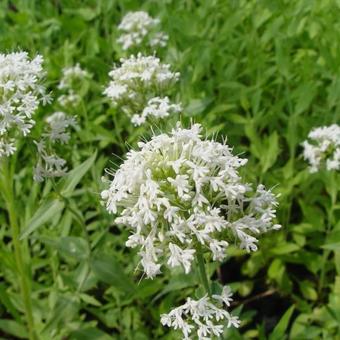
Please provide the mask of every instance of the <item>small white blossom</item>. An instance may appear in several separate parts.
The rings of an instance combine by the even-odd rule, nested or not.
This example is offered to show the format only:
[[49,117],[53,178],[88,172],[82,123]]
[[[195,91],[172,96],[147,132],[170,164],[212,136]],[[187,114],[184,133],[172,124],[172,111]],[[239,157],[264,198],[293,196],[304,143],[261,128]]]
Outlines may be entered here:
[[68,94],[64,94],[58,97],[58,101],[61,106],[66,107],[70,106],[73,107],[77,106],[80,102],[81,100],[81,96],[78,94],[74,93],[74,91],[72,90],[70,90],[66,93]]
[[185,273],[189,273],[191,269],[191,264],[194,259],[195,250],[193,249],[183,249],[176,245],[171,243],[169,243],[170,256],[168,260],[168,264],[170,267],[174,267],[182,265],[185,269]]
[[279,227],[274,222],[277,203],[275,195],[260,185],[254,192],[248,184],[244,184],[237,169],[246,164],[246,160],[233,155],[230,146],[201,138],[201,125],[195,124],[189,129],[184,129],[179,126],[168,135],[164,134],[153,137],[151,141],[139,144],[139,150],[129,152],[126,159],[116,172],[109,188],[102,192],[102,197],[106,202],[106,207],[109,212],[119,215],[115,222],[131,228],[132,233],[126,246],[141,248],[142,265],[147,276],[151,277],[160,272],[160,265],[165,262],[171,267],[181,265],[187,274],[190,270],[195,252],[200,248],[211,254],[214,260],[221,261],[225,258],[229,243],[238,244],[240,248],[252,251],[257,249],[257,238],[260,234]]
[[74,116],[68,116],[63,112],[56,112],[49,116],[46,120],[49,128],[47,133],[44,134],[44,136],[49,138],[53,142],[58,141],[62,143],[67,143],[70,138],[70,132],[66,129],[70,127],[76,128],[78,127],[76,119]]
[[4,156],[9,156],[14,153],[16,149],[14,140],[17,138],[17,131],[21,132],[23,136],[27,136],[36,122],[32,118],[40,103],[44,104],[50,102],[50,96],[45,93],[45,88],[40,84],[45,74],[42,67],[43,59],[39,54],[30,61],[26,52],[17,52],[19,53],[0,54],[0,158]]
[[122,33],[120,37],[119,36],[118,41],[122,46],[123,50],[127,50],[131,48],[139,47],[139,49],[142,45],[154,47],[158,46],[162,47],[166,46],[168,40],[168,36],[162,32],[157,32],[157,27],[159,24],[159,19],[150,17],[148,13],[143,11],[138,11],[134,12],[130,12],[125,15],[122,20],[118,27],[118,28]]
[[182,108],[180,104],[171,104],[168,97],[160,98],[161,97],[156,97],[151,99],[147,102],[147,106],[143,110],[141,115],[136,114],[132,116],[131,120],[133,124],[137,126],[141,125],[145,122],[148,117],[161,118],[165,118],[169,116],[174,113],[178,113],[181,112]]
[[305,141],[301,144],[304,148],[303,156],[305,160],[309,162],[309,166],[310,172],[316,172],[324,167],[329,171],[333,170],[337,171],[340,170],[340,126],[336,124],[333,124],[329,126],[319,127],[314,129],[310,132],[308,136],[311,141]]
[[156,46],[164,47],[167,45],[169,38],[169,36],[163,32],[157,32],[150,40],[150,46],[153,47],[158,47]]
[[225,240],[220,241],[216,240],[211,240],[209,247],[213,255],[213,260],[216,261],[222,261],[225,259],[226,255],[226,251],[228,246],[229,246],[228,242],[224,241]]
[[46,131],[42,135],[43,138],[38,142],[34,141],[37,147],[38,155],[38,159],[37,164],[34,169],[33,179],[38,182],[42,182],[46,178],[61,177],[65,175],[67,171],[66,160],[65,160],[57,155],[54,144],[57,142],[64,144],[68,143],[70,138],[70,132],[66,130],[71,127],[78,128],[78,126],[75,117],[68,116],[63,112],[55,112],[46,119],[47,125]]
[[212,295],[212,297],[216,300],[223,302],[226,306],[230,306],[230,304],[232,301],[232,295],[233,295],[231,290],[229,286],[224,286],[220,295]]
[[5,156],[11,156],[16,150],[16,148],[14,144],[14,140],[13,139],[1,140],[0,138],[0,157]]
[[42,140],[39,142],[34,141],[37,147],[39,157],[38,162],[34,169],[33,179],[38,182],[42,182],[46,178],[61,177],[65,175],[67,171],[66,165],[66,161],[55,154],[47,152],[46,147],[44,140]]
[[148,117],[160,118],[164,118],[168,117],[172,114],[181,112],[182,108],[180,104],[171,104],[168,97],[161,98],[156,96],[155,98],[151,98],[148,102],[141,115],[136,114],[132,116],[131,121],[134,125],[140,125],[144,123]]
[[180,112],[181,108],[180,104],[171,104],[169,98],[162,95],[170,91],[170,90],[179,77],[179,73],[170,71],[170,65],[161,63],[159,59],[153,56],[144,56],[139,54],[136,56],[132,55],[127,59],[121,59],[121,65],[113,68],[109,75],[111,79],[108,87],[104,90],[104,94],[110,99],[113,106],[117,107],[130,117],[134,125],[140,125],[144,123],[148,117],[160,118],[164,118],[174,113]]
[[198,300],[194,300],[189,297],[184,304],[172,310],[167,314],[161,314],[161,323],[165,326],[171,327],[182,332],[183,335],[183,339],[196,339],[203,340],[212,339],[215,337],[220,337],[223,333],[224,327],[239,327],[240,323],[239,319],[224,309],[223,302],[226,306],[230,306],[231,298],[232,295],[229,287],[224,287],[221,295],[212,295],[212,297],[205,296]]
[[74,107],[78,105],[81,101],[81,97],[79,93],[83,81],[89,78],[90,76],[89,72],[81,68],[78,62],[75,66],[67,67],[63,68],[62,73],[62,77],[58,85],[58,89],[65,92],[59,96],[58,101],[63,107],[73,106]]
[[74,82],[82,81],[84,79],[89,77],[89,73],[85,70],[83,70],[80,66],[78,62],[75,66],[67,67],[63,68],[62,73],[62,77],[59,84],[58,85],[58,89],[63,89],[68,90],[73,89],[74,85]]

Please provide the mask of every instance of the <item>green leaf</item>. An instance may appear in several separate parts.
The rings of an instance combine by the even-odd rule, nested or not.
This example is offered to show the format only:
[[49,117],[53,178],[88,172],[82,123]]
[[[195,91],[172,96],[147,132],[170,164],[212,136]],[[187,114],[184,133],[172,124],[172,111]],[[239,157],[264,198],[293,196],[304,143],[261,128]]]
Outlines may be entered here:
[[9,313],[19,322],[21,317],[20,316],[12,302],[6,290],[6,287],[4,283],[0,283],[0,300],[4,307],[6,307],[7,312]]
[[287,334],[287,330],[289,323],[290,320],[295,307],[293,304],[285,313],[282,317],[279,322],[274,329],[269,338],[269,340],[276,340],[283,339],[285,338],[285,334]]
[[92,296],[87,294],[82,293],[82,294],[79,295],[82,301],[86,302],[85,303],[99,307],[101,306],[101,303],[96,299]]
[[1,334],[4,335],[11,335],[21,339],[27,339],[28,337],[27,332],[24,326],[16,321],[4,319],[0,319],[0,330],[1,330],[6,334]]
[[276,131],[275,131],[265,140],[264,147],[265,149],[263,150],[261,158],[262,172],[264,173],[272,166],[273,166],[279,154],[279,139],[278,135]]
[[56,300],[56,304],[51,312],[46,316],[47,318],[43,331],[46,335],[45,339],[50,335],[52,331],[61,325],[64,327],[65,323],[66,323],[73,319],[78,312],[80,307],[79,298],[75,295],[69,295],[63,294],[58,296]]
[[72,194],[75,188],[93,164],[96,158],[97,152],[95,152],[92,156],[72,170],[64,177],[62,179],[59,183],[58,186],[58,190],[62,195],[66,197],[70,197]]
[[308,109],[312,102],[316,93],[316,88],[315,84],[318,84],[316,83],[303,83],[295,92],[295,94],[297,98],[297,102],[296,104],[295,111],[298,115],[299,114]]
[[197,282],[195,281],[194,277],[183,273],[179,274],[171,277],[168,284],[164,287],[162,291],[153,299],[154,302],[166,294],[173,291],[182,290],[185,288],[191,287],[195,286]]
[[100,280],[115,287],[124,292],[129,293],[134,292],[136,288],[130,277],[126,275],[121,265],[115,258],[114,254],[110,255],[102,253],[95,256],[91,261],[91,267],[96,277]]
[[30,220],[28,221],[27,225],[23,230],[19,239],[23,239],[30,235],[31,233],[55,217],[64,207],[64,202],[56,199],[49,199],[42,204],[34,214]]
[[335,265],[337,273],[337,275],[340,275],[340,251],[335,251],[334,257],[335,261]]
[[340,242],[335,243],[326,244],[320,247],[322,247],[322,248],[335,251],[340,250]]
[[271,253],[275,255],[282,255],[297,251],[298,250],[301,248],[296,244],[292,243],[284,243],[286,244],[278,245],[274,248],[270,250]]
[[318,297],[317,293],[310,281],[304,280],[300,282],[299,283],[300,289],[304,297],[309,300],[316,301]]
[[59,240],[58,245],[58,250],[61,254],[62,255],[67,258],[69,257],[73,257],[79,260],[82,260],[88,258],[90,251],[88,243],[85,239],[78,237],[73,237],[69,236],[71,237],[63,237]]
[[158,280],[143,280],[138,284],[137,288],[136,295],[139,299],[146,299],[155,294],[161,290],[163,286],[162,282]]
[[113,338],[106,333],[96,328],[83,328],[76,331],[72,332],[69,338],[71,340],[109,340]]
[[184,111],[185,113],[190,115],[191,116],[197,115],[203,112],[212,101],[212,99],[206,98],[202,99],[191,99],[188,105],[185,109]]

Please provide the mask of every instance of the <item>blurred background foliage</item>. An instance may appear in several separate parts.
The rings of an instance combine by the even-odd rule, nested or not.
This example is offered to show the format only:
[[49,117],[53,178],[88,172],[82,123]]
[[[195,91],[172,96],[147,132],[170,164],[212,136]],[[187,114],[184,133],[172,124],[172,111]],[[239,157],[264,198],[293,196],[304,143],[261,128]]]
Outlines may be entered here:
[[[161,19],[161,29],[169,35],[169,45],[158,55],[181,74],[176,97],[183,102],[184,110],[181,119],[187,125],[191,120],[202,123],[209,133],[227,137],[235,152],[249,159],[243,175],[249,181],[273,187],[280,196],[278,220],[283,226],[281,231],[263,236],[258,252],[248,254],[230,246],[228,258],[221,268],[211,266],[209,274],[221,282],[231,285],[236,294],[233,306],[243,321],[240,330],[225,330],[225,339],[340,339],[340,233],[339,174],[323,172],[310,175],[301,156],[301,143],[313,127],[340,122],[340,0],[235,0],[187,1],[87,0],[12,1],[4,0],[0,2],[0,44],[2,53],[26,49],[32,56],[38,53],[44,55],[47,74],[46,83],[56,99],[59,94],[56,88],[63,68],[78,63],[92,74],[81,86],[82,103],[67,113],[77,115],[81,128],[73,137],[72,147],[65,155],[72,170],[63,180],[38,184],[33,182],[34,149],[22,147],[14,163],[15,187],[28,277],[31,285],[36,331],[41,339],[177,339],[178,335],[162,327],[159,322],[159,315],[179,303],[197,288],[195,278],[178,271],[167,272],[153,280],[141,280],[141,274],[135,271],[138,260],[135,253],[125,248],[128,231],[118,228],[100,204],[101,178],[106,167],[116,167],[127,150],[139,140],[152,134],[149,127],[134,128],[127,117],[110,107],[102,92],[113,64],[126,55],[117,43],[117,24],[128,11],[142,9]],[[0,202],[0,334],[3,339],[27,338],[6,211]],[[37,113],[37,125],[31,137],[36,139],[43,126],[43,117],[59,109],[57,100]],[[153,126],[154,131],[169,129],[175,124],[175,119]]]

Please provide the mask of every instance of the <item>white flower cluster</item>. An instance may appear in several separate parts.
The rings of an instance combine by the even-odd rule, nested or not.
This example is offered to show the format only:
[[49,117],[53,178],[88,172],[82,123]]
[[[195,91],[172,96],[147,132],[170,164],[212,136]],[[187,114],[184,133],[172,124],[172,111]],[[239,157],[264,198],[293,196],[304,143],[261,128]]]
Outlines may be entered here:
[[63,112],[56,112],[49,116],[46,120],[48,127],[47,132],[42,136],[49,138],[53,142],[59,142],[63,144],[68,143],[70,136],[70,132],[66,130],[70,127],[73,127],[75,130],[78,126],[75,116],[68,116]]
[[62,70],[63,75],[57,89],[66,91],[66,94],[61,95],[58,99],[58,101],[63,107],[72,106],[76,106],[80,103],[81,98],[77,90],[81,81],[89,77],[90,76],[88,72],[80,67],[79,63],[75,64],[77,65],[71,67],[67,67]]
[[210,339],[214,337],[220,337],[223,333],[224,326],[224,321],[227,321],[227,327],[239,327],[240,322],[238,317],[232,316],[229,312],[224,309],[223,305],[229,307],[232,300],[232,295],[229,287],[225,286],[222,291],[221,295],[213,295],[210,297],[207,295],[198,300],[194,300],[189,297],[184,304],[170,311],[170,313],[161,315],[161,323],[166,326],[182,331],[183,335],[183,339],[190,339],[190,337],[194,332],[199,340]]
[[179,105],[170,104],[169,98],[163,95],[170,90],[172,86],[179,78],[179,73],[170,71],[170,65],[161,63],[158,57],[150,56],[144,56],[140,54],[136,56],[132,55],[127,59],[121,59],[121,65],[113,69],[109,74],[112,79],[103,93],[110,98],[114,106],[119,106],[122,111],[129,116],[133,117],[132,122],[137,125],[143,124],[147,116],[162,117],[167,117],[171,112],[176,112],[180,109]]
[[189,129],[184,129],[179,126],[169,134],[155,136],[148,143],[139,143],[140,150],[129,152],[125,161],[116,172],[108,190],[102,191],[102,197],[106,202],[107,210],[112,213],[120,212],[120,217],[116,218],[116,222],[130,227],[133,232],[126,243],[127,247],[140,247],[141,264],[147,276],[151,278],[160,273],[161,263],[166,261],[169,267],[182,266],[188,274],[194,259],[194,255],[198,247],[202,247],[204,251],[210,252],[214,260],[222,261],[226,255],[226,249],[231,241],[247,251],[256,250],[257,235],[281,227],[272,223],[275,217],[277,201],[275,196],[260,184],[254,193],[250,186],[242,182],[237,170],[248,161],[233,155],[228,145],[208,140],[201,140],[201,125],[195,124]]
[[50,101],[50,96],[46,94],[45,89],[41,82],[45,74],[42,67],[43,60],[42,56],[38,55],[30,61],[27,52],[17,52],[19,53],[0,54],[0,157],[9,156],[16,151],[15,140],[18,130],[25,136],[29,133],[35,122],[32,118],[40,103],[45,104]]
[[147,117],[161,118],[165,118],[174,113],[178,113],[182,111],[182,108],[180,104],[171,104],[168,97],[159,98],[161,97],[155,97],[150,99],[147,103],[147,106],[143,110],[141,114],[136,114],[132,116],[131,121],[134,125],[139,126],[146,122]]
[[316,172],[324,167],[328,170],[340,170],[340,126],[336,124],[333,124],[329,126],[319,127],[314,129],[310,132],[308,136],[311,142],[305,140],[302,144],[304,148],[303,156],[305,160],[309,162],[310,168],[310,172]]
[[143,11],[137,11],[135,12],[130,12],[125,15],[118,27],[118,28],[123,34],[118,38],[118,42],[122,45],[123,50],[127,50],[134,47],[139,47],[144,44],[151,47],[155,47],[159,46],[162,47],[166,46],[168,39],[168,35],[162,32],[156,31],[156,29],[159,23],[159,19],[150,17],[148,13]]
[[76,129],[78,126],[75,117],[69,117],[63,112],[56,112],[49,116],[46,120],[48,126],[45,133],[43,133],[43,137],[39,142],[35,142],[39,154],[38,162],[34,170],[34,180],[41,183],[45,178],[60,177],[65,175],[67,171],[66,164],[66,160],[58,156],[53,148],[53,144],[58,142],[62,144],[68,143],[70,136],[70,132],[66,130],[71,127]]

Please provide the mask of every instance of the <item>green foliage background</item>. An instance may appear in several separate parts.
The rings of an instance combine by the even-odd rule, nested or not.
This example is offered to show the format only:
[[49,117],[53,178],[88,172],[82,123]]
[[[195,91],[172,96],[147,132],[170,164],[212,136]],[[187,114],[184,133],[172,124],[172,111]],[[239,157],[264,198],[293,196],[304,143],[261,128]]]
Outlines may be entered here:
[[[211,267],[210,274],[221,282],[230,284],[235,292],[235,311],[243,321],[240,330],[225,330],[225,339],[340,339],[340,231],[338,194],[340,187],[339,174],[323,172],[310,175],[301,156],[301,143],[312,128],[340,122],[340,1],[336,0],[242,0],[180,1],[94,0],[8,1],[0,1],[0,45],[2,53],[18,50],[28,50],[31,56],[39,53],[44,56],[48,87],[58,96],[57,86],[63,67],[79,63],[93,75],[81,85],[82,102],[78,109],[68,112],[77,115],[82,128],[74,134],[70,150],[64,151],[71,171],[63,180],[38,184],[32,181],[35,148],[23,144],[11,168],[15,182],[16,209],[19,217],[28,279],[31,285],[36,332],[41,339],[177,339],[179,335],[159,325],[159,315],[179,303],[197,288],[195,277],[178,272],[167,273],[154,280],[140,280],[140,273],[134,271],[138,261],[136,254],[123,247],[129,231],[117,228],[100,203],[101,180],[105,167],[115,167],[129,148],[141,138],[152,135],[149,127],[135,129],[120,111],[110,107],[101,92],[108,81],[108,71],[124,54],[117,43],[117,24],[127,11],[143,9],[162,20],[161,29],[169,35],[169,44],[159,55],[182,75],[176,95],[185,107],[181,119],[186,125],[192,120],[202,123],[209,133],[228,137],[228,143],[234,146],[234,151],[249,159],[243,174],[248,181],[262,183],[280,193],[278,220],[283,226],[281,231],[263,236],[257,253],[248,254],[232,247],[223,268]],[[12,245],[4,203],[0,200],[0,335],[5,339],[27,337]],[[36,116],[37,125],[30,138],[38,138],[45,116],[59,109],[56,100],[50,107],[40,109]],[[152,127],[157,131],[172,128],[174,120]]]

